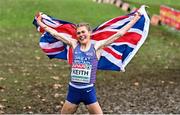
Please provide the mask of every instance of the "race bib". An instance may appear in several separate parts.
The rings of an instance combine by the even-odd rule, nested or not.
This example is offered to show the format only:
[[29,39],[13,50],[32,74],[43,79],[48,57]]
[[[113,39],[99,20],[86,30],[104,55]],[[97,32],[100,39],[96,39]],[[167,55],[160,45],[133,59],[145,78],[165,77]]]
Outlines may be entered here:
[[86,64],[73,64],[72,66],[71,77],[71,81],[76,82],[86,83],[90,83],[91,72],[92,66],[93,65]]

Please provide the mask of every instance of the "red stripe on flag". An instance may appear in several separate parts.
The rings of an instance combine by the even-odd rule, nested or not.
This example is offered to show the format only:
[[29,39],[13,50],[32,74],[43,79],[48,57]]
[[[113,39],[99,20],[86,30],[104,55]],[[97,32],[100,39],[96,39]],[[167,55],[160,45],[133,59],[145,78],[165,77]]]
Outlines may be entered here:
[[39,32],[42,34],[46,31],[41,27],[40,26]]
[[116,43],[123,42],[128,42],[132,44],[137,45],[137,44],[141,38],[142,36],[143,35],[133,32],[127,32],[126,34],[119,38],[120,39],[115,40]]
[[68,51],[68,62],[71,66],[72,65],[73,57],[73,50],[71,46]]
[[107,47],[105,47],[104,50],[109,53],[113,55],[114,57],[118,59],[122,59],[122,57],[123,56],[119,55],[109,48]]
[[94,40],[98,41],[103,40],[108,38],[117,32],[107,31],[103,31],[105,32],[102,32],[95,34],[91,36],[93,40]]
[[[115,41],[114,42],[114,43],[127,42],[128,42],[134,45],[137,45],[138,41],[141,39],[142,35],[135,32],[127,32],[127,33],[119,38]],[[113,32],[105,31],[106,32],[101,32],[97,34],[93,35],[92,34],[92,39],[98,41],[107,39],[111,36],[117,32]]]
[[115,18],[104,25],[95,31],[103,30],[101,29],[103,29],[108,26],[112,25],[113,23],[117,23],[116,22],[129,17],[130,16],[122,16]]
[[56,28],[53,29],[57,29],[55,30],[61,33],[66,33],[73,36],[72,37],[72,38],[76,38],[76,27],[74,25],[70,24],[64,24]]
[[64,46],[57,48],[45,49],[41,49],[46,53],[51,53],[55,52],[62,51],[64,50]]

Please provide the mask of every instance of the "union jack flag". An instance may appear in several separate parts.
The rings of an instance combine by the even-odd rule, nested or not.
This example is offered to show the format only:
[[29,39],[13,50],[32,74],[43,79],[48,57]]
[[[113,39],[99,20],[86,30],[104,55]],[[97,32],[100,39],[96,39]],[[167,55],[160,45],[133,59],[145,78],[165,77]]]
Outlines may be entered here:
[[[98,63],[98,69],[105,70],[124,71],[126,66],[134,56],[142,45],[146,39],[148,34],[149,28],[149,24],[150,20],[144,8],[144,11],[141,17],[128,32],[124,35],[120,37],[110,45],[106,47],[103,49],[101,57]],[[55,58],[67,60],[71,64],[72,60],[73,52],[71,48],[67,45],[53,37],[50,33],[46,32],[39,26],[38,25],[36,20],[38,16],[35,16],[33,23],[37,28],[38,31],[42,34],[39,45],[44,52],[50,59]],[[97,41],[106,39],[116,33],[120,29],[130,22],[130,21],[134,16],[135,11],[132,13],[124,16],[120,16],[112,19],[100,25],[94,29],[93,29],[91,38],[92,43],[94,43]],[[53,28],[58,32],[67,37],[70,39],[76,39],[76,29],[75,24],[65,21],[53,18],[53,17],[43,14],[42,17],[42,22],[43,22],[47,25]]]

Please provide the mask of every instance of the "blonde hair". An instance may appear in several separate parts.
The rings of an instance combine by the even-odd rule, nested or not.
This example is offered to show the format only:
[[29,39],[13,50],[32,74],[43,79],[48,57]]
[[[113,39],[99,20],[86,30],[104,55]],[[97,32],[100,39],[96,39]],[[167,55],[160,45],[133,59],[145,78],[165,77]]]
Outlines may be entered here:
[[87,23],[81,22],[83,23],[76,24],[76,29],[80,27],[85,26],[89,32],[90,30],[91,32],[91,27],[89,23]]

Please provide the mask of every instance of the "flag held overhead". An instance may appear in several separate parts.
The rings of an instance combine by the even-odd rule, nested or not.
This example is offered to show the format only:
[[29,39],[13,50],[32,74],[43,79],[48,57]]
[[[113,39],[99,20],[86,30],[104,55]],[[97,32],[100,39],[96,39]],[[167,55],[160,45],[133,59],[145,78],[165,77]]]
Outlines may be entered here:
[[[134,24],[126,34],[120,37],[107,47],[103,49],[101,57],[98,63],[98,69],[103,70],[124,71],[125,71],[125,68],[137,52],[142,45],[146,39],[148,34],[150,21],[145,9],[145,8],[144,4],[138,11],[141,14],[141,18]],[[72,50],[69,46],[58,40],[48,33],[46,32],[38,25],[36,20],[38,15],[36,15],[33,22],[37,29],[42,35],[40,39],[40,46],[44,53],[51,59],[55,58],[60,59],[68,60],[69,63],[71,63],[73,54],[72,55]],[[106,39],[115,34],[120,29],[124,27],[134,16],[134,15],[137,11],[132,13],[124,16],[120,16],[107,21],[93,29],[91,38],[93,43],[97,41]],[[76,29],[75,24],[65,21],[53,18],[53,17],[43,14],[42,17],[42,22],[49,26],[53,28],[58,32],[67,37],[70,39],[76,39]]]

